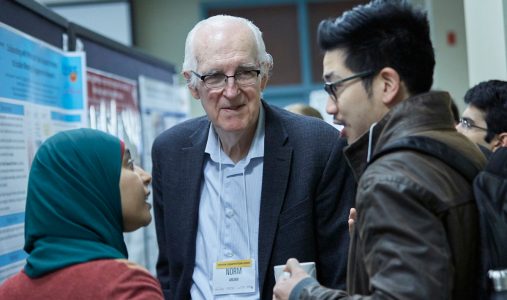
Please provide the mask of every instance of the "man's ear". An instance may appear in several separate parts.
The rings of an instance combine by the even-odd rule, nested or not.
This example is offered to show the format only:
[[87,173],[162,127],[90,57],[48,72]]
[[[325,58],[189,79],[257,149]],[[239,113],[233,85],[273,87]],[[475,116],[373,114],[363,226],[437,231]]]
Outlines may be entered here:
[[501,142],[501,146],[503,147],[507,147],[507,132],[503,132],[499,134],[499,138]]
[[496,148],[501,147],[507,147],[507,132],[503,132],[499,134],[498,133],[497,139],[498,141],[495,146]]
[[261,77],[261,86],[260,84],[261,91],[264,91],[265,87],[266,88],[269,77],[269,76],[270,75],[266,74]]
[[496,135],[490,143],[490,147],[493,152],[497,150],[498,148],[503,147],[507,147],[507,132],[503,132],[501,133]]
[[390,108],[401,101],[407,98],[406,92],[403,84],[400,79],[398,72],[394,69],[389,67],[384,67],[386,68],[381,69],[377,76],[377,80],[379,80],[380,88],[382,102],[388,107]]
[[197,88],[192,86],[191,83],[190,84],[192,74],[190,72],[186,71],[185,70],[182,74],[187,82],[187,86],[194,99],[199,100],[200,98],[199,92]]
[[262,92],[266,88],[268,80],[269,80],[270,74],[271,71],[273,66],[273,62],[272,58],[270,54],[266,54],[269,56],[269,59],[268,59],[262,63],[261,70],[265,70],[267,72],[264,74],[261,73],[262,78],[261,79],[261,85],[260,87]]

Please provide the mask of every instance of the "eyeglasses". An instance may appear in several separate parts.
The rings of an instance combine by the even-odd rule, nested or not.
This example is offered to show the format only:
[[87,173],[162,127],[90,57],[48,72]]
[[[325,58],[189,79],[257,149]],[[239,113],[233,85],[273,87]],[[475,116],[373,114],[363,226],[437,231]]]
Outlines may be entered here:
[[481,127],[474,124],[473,120],[466,118],[461,118],[460,117],[459,122],[464,129],[469,130],[473,128],[475,128],[486,131],[489,129],[482,127]]
[[336,93],[339,87],[345,82],[358,78],[364,78],[373,74],[374,74],[374,71],[371,70],[367,71],[361,72],[351,76],[329,83],[325,83],[324,85],[324,89],[335,103],[337,102],[337,97]]
[[233,75],[229,76],[222,73],[217,73],[206,75],[201,75],[193,71],[191,71],[194,75],[201,79],[206,87],[210,89],[221,89],[225,87],[229,78],[234,78],[235,83],[241,86],[249,86],[255,84],[260,73],[260,70],[246,70],[237,72]]

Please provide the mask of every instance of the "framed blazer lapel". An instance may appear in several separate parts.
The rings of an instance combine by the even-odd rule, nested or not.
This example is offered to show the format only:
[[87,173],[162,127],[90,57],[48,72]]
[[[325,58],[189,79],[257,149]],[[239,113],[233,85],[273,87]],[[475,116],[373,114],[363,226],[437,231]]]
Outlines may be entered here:
[[264,161],[263,179],[261,197],[260,217],[259,224],[259,244],[258,248],[259,270],[259,281],[261,296],[263,293],[263,289],[266,279],[272,250],[278,224],[279,215],[284,201],[290,173],[290,169],[292,157],[292,147],[286,144],[288,137],[282,125],[279,120],[273,117],[273,112],[266,106],[266,127]]
[[183,148],[182,151],[183,154],[181,158],[183,167],[178,171],[176,171],[176,176],[180,176],[179,196],[182,200],[178,204],[182,206],[181,210],[182,214],[179,218],[182,222],[180,226],[184,225],[183,228],[191,228],[194,236],[196,230],[200,196],[200,191],[202,176],[202,171],[204,160],[204,154],[200,147],[193,146],[195,147]]
[[185,290],[189,290],[192,282],[193,267],[195,263],[195,256],[196,238],[198,222],[198,217],[202,179],[202,173],[205,155],[204,151],[207,139],[207,127],[198,129],[190,138],[191,143],[180,150],[182,154],[180,163],[181,169],[173,171],[179,177],[178,198],[182,200],[178,204],[177,213],[173,214],[177,220],[177,224],[173,223],[179,230],[178,239],[180,243],[178,246],[185,261],[184,265],[188,266],[183,273]]

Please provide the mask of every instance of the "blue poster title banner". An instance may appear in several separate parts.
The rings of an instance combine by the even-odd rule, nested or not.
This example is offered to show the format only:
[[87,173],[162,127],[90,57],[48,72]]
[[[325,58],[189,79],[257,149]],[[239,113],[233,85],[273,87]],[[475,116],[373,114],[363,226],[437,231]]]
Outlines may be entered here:
[[83,88],[83,59],[82,55],[67,54],[42,42],[29,37],[0,23],[0,97],[19,100],[42,105],[67,109],[84,109]]
[[69,114],[65,114],[53,111],[52,113],[51,111],[51,119],[55,121],[72,122],[80,122],[81,120],[81,115]]
[[20,105],[12,104],[8,103],[0,102],[0,113],[10,114],[15,115],[23,116],[24,114],[24,106]]

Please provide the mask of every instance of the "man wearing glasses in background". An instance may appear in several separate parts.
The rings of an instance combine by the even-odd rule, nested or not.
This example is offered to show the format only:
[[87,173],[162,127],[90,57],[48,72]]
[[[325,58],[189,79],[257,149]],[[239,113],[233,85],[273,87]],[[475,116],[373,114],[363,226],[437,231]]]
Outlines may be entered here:
[[329,96],[327,112],[333,115],[336,123],[345,126],[341,135],[347,138],[349,145],[344,152],[358,180],[356,203],[357,217],[351,233],[351,244],[347,274],[347,290],[332,290],[307,275],[295,259],[289,259],[285,269],[292,276],[279,280],[274,288],[275,299],[380,299],[406,299],[417,300],[440,299],[477,299],[478,284],[479,247],[477,208],[474,201],[471,184],[466,177],[436,157],[405,148],[379,155],[381,151],[410,137],[422,137],[438,141],[444,150],[454,150],[468,158],[475,172],[483,168],[485,159],[476,146],[456,131],[450,107],[452,102],[447,92],[430,92],[435,61],[426,14],[411,7],[406,0],[376,0],[366,5],[358,6],[334,20],[321,21],[318,32],[319,44],[325,52],[323,62],[323,76]]
[[499,80],[491,80],[482,82],[469,89],[465,95],[464,100],[467,105],[459,124],[456,127],[457,130],[479,145],[493,152],[500,147],[507,147],[507,82]]
[[173,127],[156,138],[152,149],[154,210],[159,248],[157,271],[166,299],[271,299],[274,283],[273,266],[285,263],[288,258],[295,256],[304,261],[315,262],[319,281],[331,287],[344,287],[348,246],[347,216],[353,201],[354,187],[353,178],[343,157],[342,150],[346,143],[333,127],[315,118],[299,116],[269,105],[261,99],[261,94],[266,86],[273,63],[271,57],[266,51],[261,32],[255,25],[246,19],[228,16],[215,16],[199,22],[187,36],[182,73],[194,98],[200,101],[207,115]]

